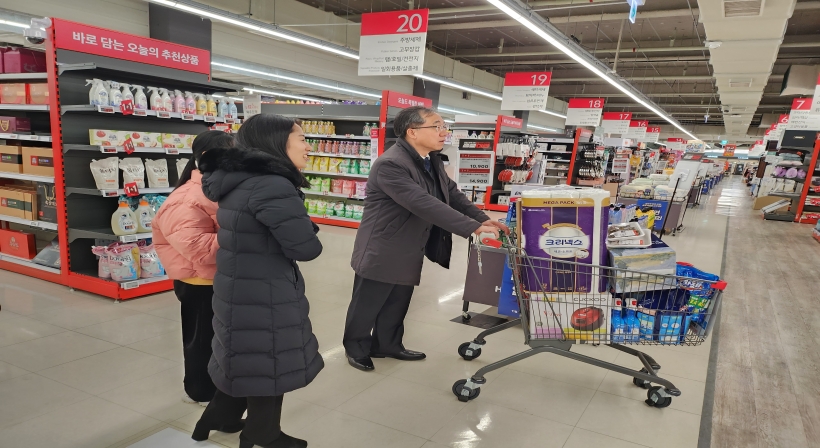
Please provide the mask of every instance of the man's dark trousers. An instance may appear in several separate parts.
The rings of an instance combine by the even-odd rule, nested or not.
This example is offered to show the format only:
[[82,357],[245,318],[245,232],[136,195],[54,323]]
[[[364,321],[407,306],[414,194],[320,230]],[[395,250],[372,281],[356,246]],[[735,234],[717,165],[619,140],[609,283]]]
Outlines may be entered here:
[[402,343],[404,328],[403,322],[408,310],[414,287],[405,285],[397,285],[366,279],[356,274],[354,281],[352,300],[348,310],[344,337],[343,342],[347,355],[354,358],[368,357],[372,354],[397,354],[405,349]]

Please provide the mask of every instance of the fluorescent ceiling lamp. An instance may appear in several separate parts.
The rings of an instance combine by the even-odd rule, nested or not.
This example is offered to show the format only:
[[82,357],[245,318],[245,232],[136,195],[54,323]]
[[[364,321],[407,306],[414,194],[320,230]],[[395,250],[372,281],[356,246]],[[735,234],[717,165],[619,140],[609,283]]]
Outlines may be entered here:
[[375,98],[381,99],[383,96],[370,93],[335,86],[297,78],[285,76],[263,71],[246,68],[222,63],[212,62],[212,66],[222,67],[249,73],[272,77],[294,82],[297,84],[305,84],[315,86],[333,91],[338,91]]
[[317,41],[301,38],[295,33],[285,33],[267,26],[254,25],[252,19],[244,20],[239,20],[240,15],[235,18],[226,15],[213,12],[201,7],[191,6],[180,1],[162,0],[146,0],[146,1],[187,12],[215,20],[244,28],[255,32],[270,35],[282,39],[330,52],[353,59],[359,59],[358,53],[351,51],[346,51],[331,45],[325,45]]
[[27,24],[16,22],[5,20],[0,20],[0,25],[4,25],[17,27],[24,28],[29,28],[30,26],[31,25]]
[[254,88],[244,88],[242,89],[251,93],[258,93],[273,96],[296,99],[306,101],[310,101],[317,102],[325,104],[332,104],[332,102],[330,101],[314,98],[300,96],[265,90],[262,90]]
[[568,117],[567,116],[554,111],[546,110],[538,110],[538,112],[539,112],[555,116],[561,118],[565,119]]
[[523,25],[528,29],[545,40],[583,66],[641,105],[648,109],[674,126],[693,139],[697,139],[697,137],[688,131],[669,115],[640,98],[624,86],[613,77],[609,76],[582,56],[571,49],[562,42],[546,32],[537,24],[520,14],[501,0],[486,0],[503,12]]
[[442,77],[426,75],[424,74],[416,74],[415,77],[434,82],[457,89],[462,90],[480,95],[500,101],[502,100],[502,97],[496,94],[471,87],[466,85],[450,81]]
[[214,98],[225,98],[232,99],[235,101],[243,102],[243,98],[235,97],[227,97],[223,95],[215,94],[210,95]]
[[475,116],[480,115],[476,113],[459,110],[453,109],[446,107],[442,106],[438,106],[438,110],[446,112],[448,112],[456,114],[461,114]]
[[562,130],[557,129],[553,128],[545,127],[529,124],[528,123],[527,127],[530,128],[541,130],[557,132],[562,132]]

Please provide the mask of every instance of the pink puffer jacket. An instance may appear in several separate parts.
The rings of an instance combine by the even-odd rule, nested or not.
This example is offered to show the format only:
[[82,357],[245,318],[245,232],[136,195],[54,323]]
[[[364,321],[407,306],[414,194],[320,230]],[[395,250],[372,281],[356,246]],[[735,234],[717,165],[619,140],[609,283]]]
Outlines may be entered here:
[[153,242],[159,258],[170,278],[178,280],[193,278],[212,280],[216,272],[216,254],[218,249],[217,234],[218,226],[216,221],[217,203],[208,200],[203,193],[201,184],[202,176],[198,170],[194,170],[189,181],[172,193],[161,207],[152,222]]

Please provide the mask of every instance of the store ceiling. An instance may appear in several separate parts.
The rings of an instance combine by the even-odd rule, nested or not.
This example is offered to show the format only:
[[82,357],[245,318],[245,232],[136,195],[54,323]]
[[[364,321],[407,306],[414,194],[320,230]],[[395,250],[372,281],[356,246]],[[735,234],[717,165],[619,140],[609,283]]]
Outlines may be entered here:
[[[541,0],[528,3],[567,36],[574,36],[588,51],[613,67],[621,24],[623,29],[616,71],[684,124],[724,126],[720,95],[713,74],[709,49],[704,45],[707,38],[696,0],[648,0],[641,8],[635,25],[626,20],[629,8],[625,0]],[[508,71],[552,70],[554,74],[550,94],[562,100],[572,97],[601,95],[607,98],[607,110],[631,111],[655,124],[667,124],[644,109],[633,106],[628,98],[516,23],[483,0],[346,0],[299,0],[304,3],[359,22],[361,13],[405,9],[412,6],[431,9],[428,44],[432,50],[478,68],[502,76]],[[749,133],[753,135],[763,113],[788,113],[793,97],[779,97],[782,76],[790,64],[820,65],[820,0],[797,0],[793,15],[788,21],[782,46],[774,51],[775,59],[768,80],[764,79],[763,93],[758,106],[748,111],[751,117]],[[762,3],[781,3],[781,0],[769,0]]]

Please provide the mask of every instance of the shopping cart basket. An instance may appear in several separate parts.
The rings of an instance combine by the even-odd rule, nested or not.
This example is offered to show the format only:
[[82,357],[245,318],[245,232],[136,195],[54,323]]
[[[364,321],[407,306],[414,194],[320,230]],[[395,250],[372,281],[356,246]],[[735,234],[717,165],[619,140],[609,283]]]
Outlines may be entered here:
[[[481,332],[473,341],[459,345],[458,354],[467,361],[479,358],[487,336],[521,324],[529,349],[481,368],[470,378],[457,381],[451,390],[463,402],[477,398],[487,373],[541,353],[551,353],[633,377],[633,385],[648,389],[646,403],[657,408],[669,407],[673,396],[682,394],[669,380],[657,376],[660,366],[651,356],[627,345],[699,345],[706,339],[720,306],[721,294],[726,285],[725,281],[656,274],[527,256],[513,245],[504,245],[508,252],[508,262],[512,270],[521,317]],[[637,357],[643,366],[639,371],[570,351],[575,343],[602,344]]]

